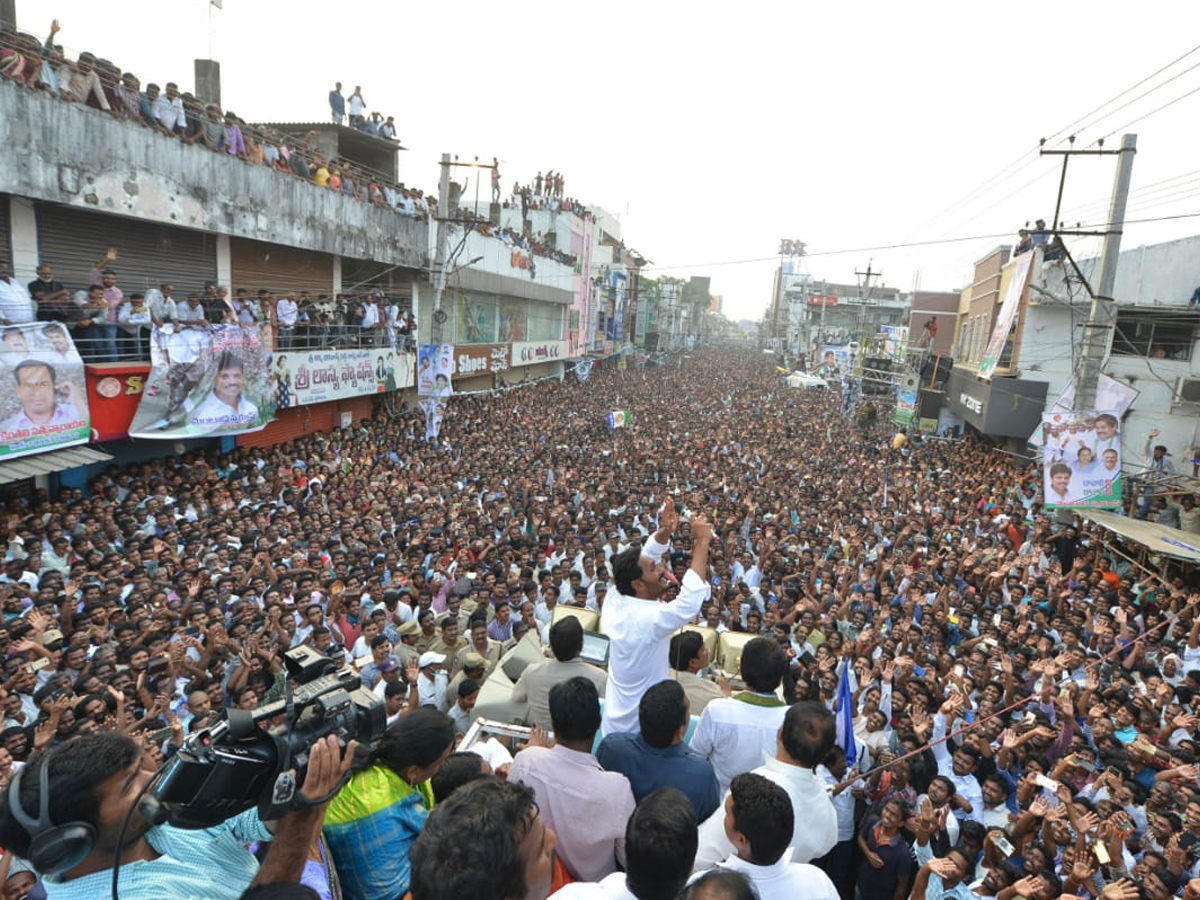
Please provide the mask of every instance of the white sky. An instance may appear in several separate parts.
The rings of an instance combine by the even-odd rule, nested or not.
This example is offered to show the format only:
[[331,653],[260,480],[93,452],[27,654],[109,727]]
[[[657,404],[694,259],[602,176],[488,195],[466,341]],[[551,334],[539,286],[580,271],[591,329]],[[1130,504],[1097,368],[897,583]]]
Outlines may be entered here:
[[[757,317],[769,302],[779,238],[807,241],[807,269],[817,278],[851,283],[871,259],[887,285],[949,291],[967,283],[973,262],[1002,240],[992,238],[899,250],[846,251],[920,240],[1010,234],[1027,221],[1053,215],[1059,159],[1036,159],[1037,140],[1057,132],[1195,46],[1200,27],[1200,2],[1117,3],[1112,0],[1043,0],[1039,3],[877,2],[690,4],[675,2],[392,3],[346,0],[333,4],[225,0],[225,9],[208,11],[208,0],[120,0],[116,7],[91,0],[17,0],[19,26],[43,37],[54,9],[69,56],[87,48],[148,80],[193,86],[193,58],[213,55],[222,62],[223,104],[248,121],[325,121],[327,91],[340,79],[348,93],[360,83],[369,108],[395,116],[403,143],[402,178],[411,185],[436,189],[440,152],[500,159],[505,189],[551,167],[565,174],[567,194],[621,215],[624,240],[659,267],[648,274],[709,275],[730,317]],[[1139,135],[1129,219],[1200,212],[1199,136],[1200,91],[1129,129]],[[1104,222],[1115,163],[1112,158],[1077,158],[1070,165],[1064,209],[1067,221]],[[1080,133],[1081,147],[1155,107],[1200,86],[1200,67]],[[1200,232],[1198,217],[1128,227],[1124,248]],[[1199,52],[1120,100],[1115,107],[1200,61]],[[975,190],[1019,157],[1022,168],[981,194]],[[1077,257],[1095,255],[1098,238],[1068,241]]]

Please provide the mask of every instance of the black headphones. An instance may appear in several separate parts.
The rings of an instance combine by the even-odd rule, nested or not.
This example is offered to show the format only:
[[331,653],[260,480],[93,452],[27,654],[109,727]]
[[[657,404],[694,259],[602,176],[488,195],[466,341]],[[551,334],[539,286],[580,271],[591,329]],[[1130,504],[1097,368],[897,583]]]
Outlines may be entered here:
[[58,826],[52,821],[49,811],[49,766],[53,751],[47,753],[40,766],[39,779],[39,807],[37,819],[32,818],[22,807],[20,792],[24,768],[13,775],[9,791],[9,807],[13,816],[30,836],[30,845],[27,857],[40,875],[57,875],[75,867],[87,857],[95,845],[96,831],[92,824],[82,821],[73,821]]

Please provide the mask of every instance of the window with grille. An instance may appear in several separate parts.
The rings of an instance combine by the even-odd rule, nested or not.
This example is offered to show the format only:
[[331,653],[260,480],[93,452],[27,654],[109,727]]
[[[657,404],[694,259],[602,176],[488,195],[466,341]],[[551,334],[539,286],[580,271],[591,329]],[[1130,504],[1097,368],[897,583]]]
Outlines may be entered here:
[[1112,356],[1131,356],[1153,359],[1191,360],[1200,324],[1200,316],[1188,309],[1152,311],[1133,308],[1118,311],[1116,320],[1111,352]]

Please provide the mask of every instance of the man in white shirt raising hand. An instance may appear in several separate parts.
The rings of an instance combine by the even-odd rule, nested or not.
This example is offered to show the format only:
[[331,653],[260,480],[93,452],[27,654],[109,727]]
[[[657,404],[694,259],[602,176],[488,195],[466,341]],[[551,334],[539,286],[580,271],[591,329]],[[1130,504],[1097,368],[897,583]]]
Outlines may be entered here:
[[672,499],[668,499],[661,512],[658,530],[643,547],[632,546],[612,558],[614,590],[608,591],[602,614],[602,630],[611,640],[603,725],[604,734],[639,731],[638,710],[641,697],[650,686],[668,678],[670,637],[678,628],[694,619],[711,592],[707,576],[709,544],[712,538],[712,525],[702,516],[694,514],[689,522],[693,547],[690,569],[685,573],[677,598],[665,604],[660,598],[677,582],[664,561],[671,537],[680,522]]

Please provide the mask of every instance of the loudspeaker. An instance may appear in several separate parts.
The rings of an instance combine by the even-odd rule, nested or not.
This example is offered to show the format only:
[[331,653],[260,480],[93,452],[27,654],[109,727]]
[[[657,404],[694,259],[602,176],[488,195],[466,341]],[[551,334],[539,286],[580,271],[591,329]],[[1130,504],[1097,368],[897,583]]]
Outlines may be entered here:
[[40,875],[58,875],[79,865],[93,849],[96,837],[95,828],[89,822],[77,821],[57,825],[51,820],[49,812],[49,764],[53,755],[51,750],[42,761],[39,774],[39,808],[37,818],[32,818],[22,807],[20,796],[22,778],[26,769],[19,771],[13,776],[8,795],[10,808],[14,817],[31,837],[28,859]]

